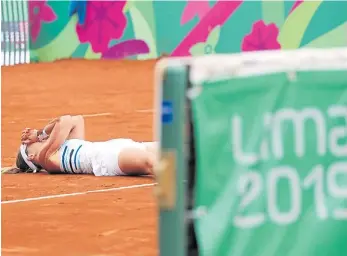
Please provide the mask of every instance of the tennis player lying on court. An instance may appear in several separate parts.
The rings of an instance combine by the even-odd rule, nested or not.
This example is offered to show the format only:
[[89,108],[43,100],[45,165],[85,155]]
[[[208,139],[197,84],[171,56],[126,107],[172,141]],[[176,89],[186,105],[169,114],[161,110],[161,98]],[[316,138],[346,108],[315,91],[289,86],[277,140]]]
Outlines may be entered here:
[[41,130],[30,129],[28,128],[23,131],[21,137],[22,144],[18,153],[16,161],[16,165],[19,170],[25,172],[35,172],[44,169],[49,173],[88,174],[93,174],[97,176],[139,175],[149,175],[153,174],[153,168],[156,157],[157,142],[136,142],[130,139],[117,139],[101,142],[92,142],[84,140],[85,130],[83,116],[74,116],[66,115],[55,119],[50,122]]

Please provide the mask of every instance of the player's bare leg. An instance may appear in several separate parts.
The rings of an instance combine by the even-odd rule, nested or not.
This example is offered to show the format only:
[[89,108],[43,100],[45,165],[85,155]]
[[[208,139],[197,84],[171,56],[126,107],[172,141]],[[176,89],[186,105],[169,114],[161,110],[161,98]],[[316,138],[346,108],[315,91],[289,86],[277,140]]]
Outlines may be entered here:
[[120,168],[125,174],[130,175],[151,175],[155,172],[153,171],[156,160],[156,155],[154,152],[155,148],[151,147],[148,151],[146,146],[146,150],[139,148],[126,148],[122,150],[119,154],[118,162]]

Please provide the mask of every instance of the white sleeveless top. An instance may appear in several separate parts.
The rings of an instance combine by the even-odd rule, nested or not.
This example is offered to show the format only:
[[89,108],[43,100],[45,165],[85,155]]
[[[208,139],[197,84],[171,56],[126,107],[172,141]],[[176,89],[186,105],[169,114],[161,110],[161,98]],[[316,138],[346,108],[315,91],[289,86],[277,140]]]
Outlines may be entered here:
[[85,173],[89,174],[93,173],[92,159],[93,155],[93,142],[77,139],[69,139],[71,140],[66,140],[60,149],[60,168],[63,173],[77,173],[75,174]]

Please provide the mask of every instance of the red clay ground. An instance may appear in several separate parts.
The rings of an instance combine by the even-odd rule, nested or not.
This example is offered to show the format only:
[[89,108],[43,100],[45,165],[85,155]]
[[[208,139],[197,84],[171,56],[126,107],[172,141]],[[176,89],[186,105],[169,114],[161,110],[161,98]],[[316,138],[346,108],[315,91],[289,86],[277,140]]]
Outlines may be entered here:
[[[120,137],[128,137],[138,140],[152,140],[153,87],[154,61],[101,61],[67,60],[53,63],[22,65],[2,68],[2,132],[1,157],[2,167],[12,165],[19,146],[19,138],[21,130],[26,127],[42,127],[49,119],[64,114],[80,114],[91,115],[109,113],[103,115],[86,117],[86,136],[88,140],[104,140]],[[64,197],[2,204],[2,255],[48,255],[52,256],[71,255],[75,256],[96,255],[157,255],[157,218],[156,205],[151,186]],[[31,174],[3,174],[2,179],[2,200],[4,201],[94,190],[124,187],[138,184],[149,184],[155,181],[151,178],[107,177]]]

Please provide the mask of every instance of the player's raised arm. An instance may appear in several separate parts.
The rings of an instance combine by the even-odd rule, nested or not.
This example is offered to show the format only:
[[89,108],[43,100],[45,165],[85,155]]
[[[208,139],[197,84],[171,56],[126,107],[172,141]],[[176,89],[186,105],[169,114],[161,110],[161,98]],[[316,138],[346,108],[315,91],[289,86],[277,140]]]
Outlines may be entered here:
[[44,146],[40,153],[40,157],[39,158],[45,161],[60,148],[60,147],[65,141],[68,137],[74,127],[72,120],[72,117],[69,115],[64,115],[66,116],[61,116],[55,123],[54,125],[51,133],[47,140],[44,142]]
[[[41,142],[48,139],[50,135],[51,134],[56,122],[58,121],[60,117],[58,117],[53,119],[46,125],[41,129],[35,129],[27,128],[23,130],[21,136],[21,140],[23,144],[31,144],[39,141]],[[84,121],[83,116],[79,115],[75,115],[77,116],[71,116],[71,120],[72,122],[73,128],[70,134],[69,133],[69,138],[72,139],[73,138],[84,139]]]
[[58,118],[56,118],[52,120],[42,129],[38,129],[25,128],[22,132],[21,136],[21,140],[23,144],[31,144],[40,141],[46,140],[49,136]]

